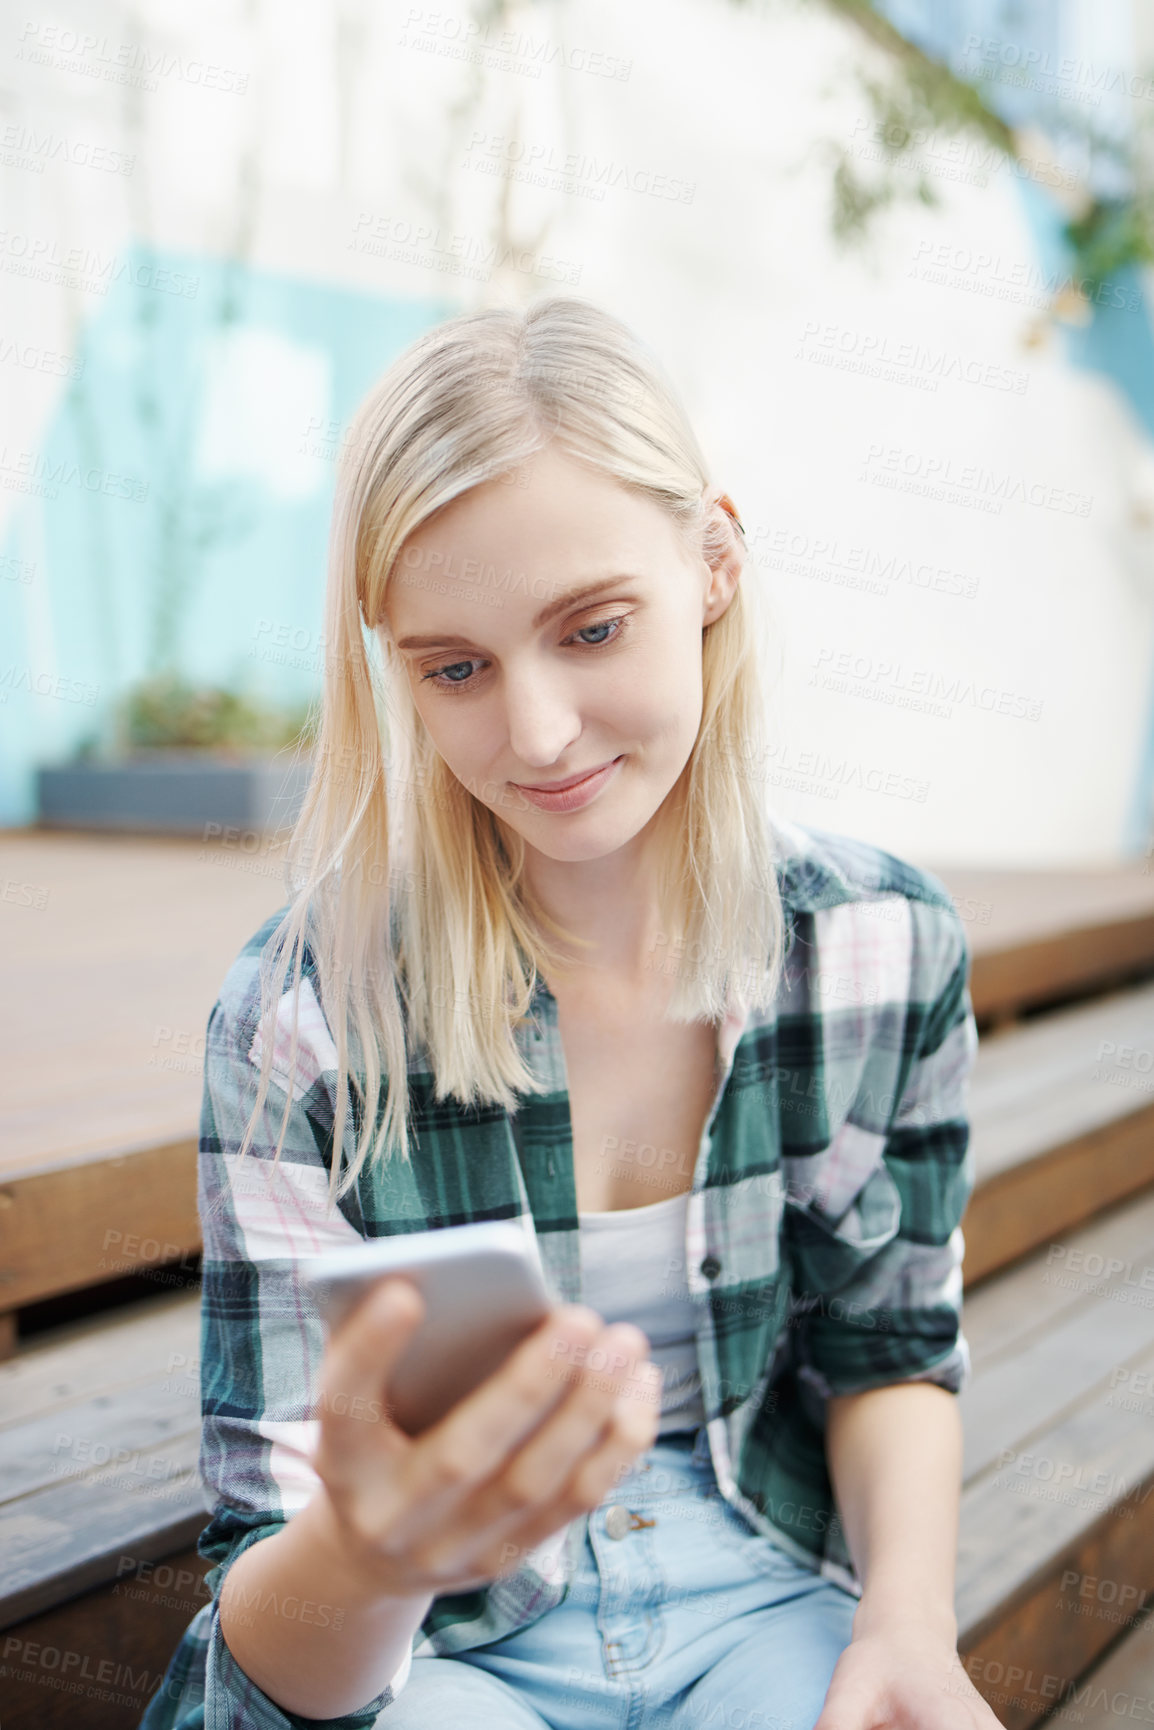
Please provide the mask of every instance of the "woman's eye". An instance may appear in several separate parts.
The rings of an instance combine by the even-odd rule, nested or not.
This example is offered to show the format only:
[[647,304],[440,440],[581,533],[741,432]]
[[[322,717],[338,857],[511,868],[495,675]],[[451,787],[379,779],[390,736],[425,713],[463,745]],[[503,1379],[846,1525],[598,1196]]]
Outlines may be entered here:
[[[447,675],[472,665],[470,661],[460,661],[422,675],[422,680],[438,680]],[[464,683],[464,680],[449,680],[450,684]]]
[[[612,626],[620,623],[620,620],[608,619],[583,628],[576,634],[579,636],[583,635],[585,631],[592,631],[607,630]],[[588,645],[591,646],[600,646],[599,642]],[[603,638],[599,641],[604,642],[612,639]]]
[[[627,627],[627,617],[621,616],[603,620],[583,627],[567,640],[582,648],[597,649],[616,641]],[[466,672],[464,677],[450,676],[476,665],[472,660],[464,660],[443,665],[420,676],[422,681],[432,683],[435,687],[448,691],[459,690],[470,684],[474,676]],[[612,635],[602,637],[594,641],[580,641],[590,632],[611,631]]]

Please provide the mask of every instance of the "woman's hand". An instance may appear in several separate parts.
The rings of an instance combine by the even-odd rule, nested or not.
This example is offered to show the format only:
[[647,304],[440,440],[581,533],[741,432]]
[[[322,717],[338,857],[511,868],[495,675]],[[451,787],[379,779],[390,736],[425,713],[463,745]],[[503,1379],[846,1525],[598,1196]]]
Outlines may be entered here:
[[951,1642],[918,1626],[909,1628],[878,1628],[854,1637],[838,1659],[815,1730],[937,1730],[1001,1730],[1000,1722],[973,1684]]
[[382,1597],[413,1598],[475,1589],[519,1567],[525,1553],[601,1502],[623,1469],[654,1443],[660,1414],[661,1374],[648,1359],[649,1341],[632,1323],[608,1325],[588,1306],[562,1305],[511,1353],[503,1366],[426,1432],[411,1438],[388,1420],[388,1376],[424,1314],[423,1300],[412,1282],[393,1275],[364,1297],[329,1340],[321,1375],[319,1406],[320,1437],[312,1462],[322,1484],[325,1524],[360,1581]]

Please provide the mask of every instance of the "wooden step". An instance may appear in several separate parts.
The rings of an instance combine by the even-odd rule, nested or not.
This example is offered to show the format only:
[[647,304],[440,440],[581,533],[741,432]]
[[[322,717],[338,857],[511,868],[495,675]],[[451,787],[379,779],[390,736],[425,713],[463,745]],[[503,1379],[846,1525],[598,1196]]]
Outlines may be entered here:
[[1154,1180],[1154,983],[1045,1014],[981,1038],[970,1089],[970,1119],[976,1183],[963,1224],[966,1239],[965,1278],[968,1286]]
[[210,1501],[199,1480],[199,1291],[149,1300],[108,1318],[90,1318],[55,1331],[53,1342],[28,1346],[0,1368],[0,1641],[4,1730],[58,1730],[83,1722],[87,1730],[134,1730],[188,1624],[209,1598],[205,1580],[209,1565],[195,1545],[209,1518]]
[[189,1622],[210,1597],[204,1581],[209,1565],[193,1546],[158,1558],[127,1558],[122,1577],[0,1632],[0,1690],[3,1730],[137,1730],[148,1702],[161,1683],[169,1663]]
[[1057,1712],[1047,1722],[1048,1730],[1117,1730],[1122,1722],[1154,1723],[1154,1616],[1145,1605],[1145,1613],[1132,1613],[1129,1598],[1123,1606],[1117,1603],[1117,1582],[1090,1578],[1082,1582],[1079,1592],[1079,1612],[1105,1622],[1115,1630],[1125,1630],[1096,1665],[1069,1690]]
[[190,1547],[207,1522],[208,1502],[198,1476],[200,1293],[148,1300],[111,1320],[93,1318],[74,1327],[66,1341],[27,1348],[0,1368],[0,1627],[9,1627],[81,1593],[129,1575],[137,1565]]
[[1117,1634],[1114,1624],[1083,1612],[1089,1582],[1113,1581],[1124,1603],[1139,1607],[1154,1589],[1154,1198],[1148,1194],[1078,1229],[967,1295],[962,1316],[975,1371],[961,1398],[966,1442],[956,1597],[960,1648],[970,1676],[1008,1730],[1019,1730],[1054,1708]]
[[5,1250],[0,1289],[0,1358],[15,1346],[14,1311],[45,1298],[152,1269],[162,1290],[165,1269],[193,1265],[201,1244],[196,1205],[196,1159],[206,1021],[224,976],[240,948],[260,923],[285,902],[282,849],[273,838],[217,838],[130,837],[26,830],[0,834],[0,874],[8,885],[0,915],[12,1012],[3,1031],[9,1063],[0,1115],[0,1204]]
[[[959,1645],[969,1673],[1008,1730],[1018,1730],[1066,1699],[1120,1631],[1107,1606],[1138,1612],[1154,1593],[1154,1193],[1112,1210],[996,1276],[966,1297],[963,1319],[975,1371],[961,1399],[965,1436],[964,1486],[958,1560]],[[197,1482],[199,1293],[153,1301],[115,1319],[76,1324],[67,1340],[26,1350],[0,1369],[0,1625],[8,1631],[7,1725],[65,1723],[69,1697],[51,1692],[35,1656],[48,1639],[87,1662],[93,1675],[111,1651],[154,1686],[186,1624],[206,1598],[195,1541],[208,1519],[209,1500]],[[99,1721],[135,1724],[144,1701],[122,1691],[138,1714]]]
[[[14,1014],[4,1032],[11,1076],[0,1109],[0,1207],[7,1254],[0,1275],[0,1358],[15,1348],[20,1308],[131,1273],[154,1273],[161,1288],[168,1270],[193,1267],[201,1243],[196,1208],[196,1152],[206,1020],[225,973],[245,939],[284,902],[283,837],[236,834],[204,840],[28,830],[0,834],[0,871],[8,886],[0,912]],[[978,1016],[996,1018],[1076,989],[1101,988],[1128,970],[1154,967],[1154,878],[1136,865],[1086,872],[939,870],[964,920],[973,955],[972,992]],[[975,1140],[982,1170],[969,1218],[966,1278],[974,1281],[1084,1213],[1153,1178],[1146,1127],[1122,1102],[1143,1103],[1134,1090],[1082,1087],[1084,1096],[1117,1095],[1081,1145],[1071,1145],[1059,1113],[1049,1113],[1059,1140],[1048,1150],[1023,1125],[1018,1159],[1009,1157],[996,1114],[980,1122]],[[1038,1112],[1047,1100],[1039,1082]]]
[[[48,1297],[93,1286],[128,1275],[143,1275],[158,1288],[187,1283],[187,1275],[197,1270],[201,1239],[196,1197],[197,1139],[195,1134],[175,1140],[163,1138],[135,1150],[102,1154],[25,1171],[0,1189],[6,1238],[1,1301],[12,1311]],[[13,1334],[0,1358],[15,1348]]]
[[972,958],[971,994],[978,1025],[1018,1015],[1024,1008],[1109,989],[1154,971],[1154,874],[1147,859],[1088,870],[1027,870],[932,866],[947,888],[964,923]]

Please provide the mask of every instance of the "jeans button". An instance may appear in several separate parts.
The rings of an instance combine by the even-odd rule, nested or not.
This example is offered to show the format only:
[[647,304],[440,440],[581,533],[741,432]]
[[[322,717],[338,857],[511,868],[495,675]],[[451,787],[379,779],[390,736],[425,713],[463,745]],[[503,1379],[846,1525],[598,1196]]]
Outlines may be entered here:
[[607,1511],[605,1519],[606,1532],[611,1539],[623,1539],[633,1528],[633,1517],[630,1510],[621,1504],[614,1504]]

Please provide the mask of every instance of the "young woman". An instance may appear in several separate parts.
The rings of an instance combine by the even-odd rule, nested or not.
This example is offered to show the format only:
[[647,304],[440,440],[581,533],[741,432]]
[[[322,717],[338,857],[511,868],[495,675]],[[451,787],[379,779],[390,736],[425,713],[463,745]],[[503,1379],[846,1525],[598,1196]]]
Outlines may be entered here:
[[[208,1023],[199,1184],[204,1237],[202,1474],[217,1500],[201,1542],[210,1588],[142,1722],[146,1730],[197,1725],[591,1730],[595,1727],[988,1730],[996,1721],[958,1664],[952,1590],[960,1473],[961,1219],[972,1181],[964,1091],[976,1044],[960,918],[939,880],[868,843],[769,817],[761,647],[734,502],[716,487],[663,369],[626,327],[584,299],[553,297],[448,320],[402,353],[363,403],[342,454],[333,522],[317,764],[293,841],[289,904],[257,931],[230,969]],[[389,1372],[421,1314],[420,1295],[400,1278],[379,1284],[328,1339],[301,1276],[309,1255],[367,1238],[491,1219],[518,1219],[536,1247],[556,1308],[495,1375],[415,1440],[388,1423]]]

